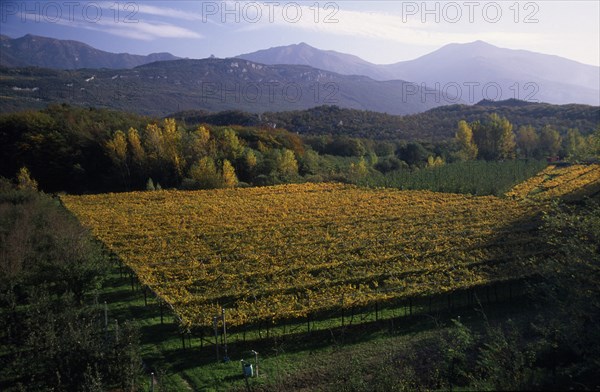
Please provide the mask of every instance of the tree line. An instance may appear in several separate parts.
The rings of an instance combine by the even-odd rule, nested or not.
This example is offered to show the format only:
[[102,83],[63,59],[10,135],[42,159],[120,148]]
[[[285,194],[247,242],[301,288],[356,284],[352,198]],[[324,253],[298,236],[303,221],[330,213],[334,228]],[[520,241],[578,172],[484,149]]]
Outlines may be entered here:
[[42,110],[0,115],[0,152],[5,159],[0,162],[0,176],[12,177],[23,167],[27,167],[42,189],[49,192],[65,191],[75,193],[171,188],[198,189],[311,181],[364,182],[364,178],[378,178],[392,173],[395,179],[384,183],[395,183],[407,173],[469,160],[506,161],[516,158],[541,159],[560,157],[575,161],[593,159],[598,155],[599,130],[591,134],[584,134],[573,128],[561,133],[552,124],[539,128],[522,124],[517,130],[507,118],[494,113],[482,120],[457,122],[454,139],[426,141],[386,140],[357,138],[346,135],[330,135],[302,136],[279,127],[199,124],[189,125],[185,120],[159,119],[108,110],[54,105]]
[[453,156],[458,160],[463,161],[478,159],[491,160],[506,160],[518,158],[553,159],[563,158],[574,161],[597,159],[600,149],[600,125],[594,133],[584,137],[577,128],[569,128],[563,138],[556,128],[551,125],[546,125],[538,129],[530,125],[522,125],[515,131],[513,124],[506,118],[494,113],[488,117],[487,121],[476,121],[469,123],[464,120],[458,121],[458,129],[455,135],[455,142],[458,149]]

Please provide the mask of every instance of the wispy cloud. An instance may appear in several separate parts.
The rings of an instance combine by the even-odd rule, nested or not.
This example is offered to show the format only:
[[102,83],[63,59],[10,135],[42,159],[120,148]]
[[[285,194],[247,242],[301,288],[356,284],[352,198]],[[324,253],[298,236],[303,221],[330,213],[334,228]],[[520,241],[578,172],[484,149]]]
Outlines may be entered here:
[[[103,17],[92,20],[88,20],[61,18],[50,21],[44,19],[40,19],[45,22],[76,28],[98,31],[126,38],[149,41],[159,38],[191,38],[198,39],[205,38],[199,33],[187,28],[168,23],[144,21],[138,18],[126,23],[121,20],[116,20],[112,17]],[[25,20],[29,16],[24,14],[20,16]]]
[[157,38],[203,38],[202,35],[194,31],[181,27],[165,23],[156,23],[141,22],[124,25],[107,24],[105,30],[98,29],[114,35],[136,39],[150,41]]
[[172,8],[164,7],[160,7],[152,5],[144,4],[139,4],[137,10],[141,14],[151,15],[170,18],[182,20],[195,21],[200,21],[203,19],[201,13],[191,12]]

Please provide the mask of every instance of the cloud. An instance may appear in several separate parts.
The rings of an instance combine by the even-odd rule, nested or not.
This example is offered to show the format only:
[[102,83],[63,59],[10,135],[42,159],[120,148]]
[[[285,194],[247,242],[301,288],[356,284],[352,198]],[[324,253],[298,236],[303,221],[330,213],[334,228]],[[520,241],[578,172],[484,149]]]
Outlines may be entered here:
[[[108,11],[105,17],[101,17],[90,20],[60,18],[49,21],[42,19],[41,20],[46,22],[70,27],[97,31],[132,39],[148,41],[159,38],[187,38],[200,39],[205,37],[195,31],[169,23],[144,21],[134,17],[130,19],[130,22],[124,22],[124,17],[119,20],[115,20],[114,15],[108,16]],[[20,16],[25,19],[27,15]]]
[[[403,17],[399,7],[389,12],[343,9],[335,3],[327,3],[332,4],[337,8],[323,8],[317,9],[313,6],[293,6],[286,12],[283,4],[275,7],[272,13],[274,17],[270,21],[265,12],[258,23],[250,23],[242,18],[241,23],[237,23],[236,32],[243,33],[268,29],[298,30],[323,35],[351,37],[374,40],[378,42],[387,41],[398,44],[415,45],[426,47],[440,47],[450,42],[461,43],[471,42],[476,39],[502,45],[519,46],[524,40],[529,41],[545,42],[554,39],[548,35],[529,31],[516,31],[513,24],[506,28],[508,23],[514,23],[507,17],[498,24],[484,22],[478,24],[470,23],[466,14],[459,23],[449,23],[442,18],[441,22],[436,22],[435,15],[429,15],[424,24],[419,16]],[[235,25],[230,21],[229,25]]]
[[165,7],[159,7],[151,5],[145,4],[138,4],[137,7],[137,11],[142,14],[152,15],[157,16],[166,17],[176,19],[192,21],[200,21],[203,19],[201,14],[193,12],[186,11]]

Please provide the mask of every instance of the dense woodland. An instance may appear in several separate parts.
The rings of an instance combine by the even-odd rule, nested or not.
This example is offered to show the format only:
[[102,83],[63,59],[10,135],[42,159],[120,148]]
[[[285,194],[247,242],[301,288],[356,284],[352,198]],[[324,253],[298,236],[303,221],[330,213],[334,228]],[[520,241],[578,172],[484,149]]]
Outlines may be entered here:
[[[595,160],[599,152],[600,128],[582,131],[575,128],[564,129],[549,123],[542,126],[523,125],[516,128],[507,117],[492,113],[479,120],[468,122],[460,118],[452,127],[452,138],[427,142],[355,138],[344,135],[301,136],[279,127],[201,124],[187,125],[190,120],[158,119],[100,109],[84,109],[61,105],[55,105],[40,111],[30,111],[0,116],[0,151],[5,158],[0,165],[0,175],[10,179],[22,167],[28,168],[43,190],[54,192],[63,191],[74,193],[152,189],[159,187],[191,189],[273,184],[308,181],[336,181],[365,183],[365,179],[376,178],[379,184],[402,187],[397,180],[408,173],[422,173],[426,170],[460,162],[481,161],[510,161],[516,159],[540,160],[561,158],[573,161]],[[479,164],[476,171],[471,170],[474,176],[500,176],[497,171],[484,173],[486,165]],[[457,184],[443,189],[463,193],[465,187]],[[500,188],[506,188],[527,177],[516,177]],[[467,187],[475,194],[486,193],[476,188]],[[432,183],[417,187],[432,188]],[[515,170],[506,164],[506,170]]]
[[469,122],[484,121],[493,113],[509,118],[516,130],[521,126],[531,125],[538,130],[550,124],[561,133],[565,133],[569,128],[577,128],[582,134],[586,135],[595,130],[600,122],[600,111],[598,107],[574,104],[570,105],[557,105],[521,101],[512,99],[504,102],[483,101],[475,105],[448,105],[417,114],[402,116],[376,112],[342,108],[335,106],[321,106],[306,110],[257,114],[235,111],[212,113],[200,111],[189,111],[176,113],[170,116],[189,125],[204,123],[219,125],[275,126],[303,135],[317,136],[322,135],[336,135],[379,140],[400,140],[430,143],[434,141],[448,140],[454,137],[457,123],[462,119]]

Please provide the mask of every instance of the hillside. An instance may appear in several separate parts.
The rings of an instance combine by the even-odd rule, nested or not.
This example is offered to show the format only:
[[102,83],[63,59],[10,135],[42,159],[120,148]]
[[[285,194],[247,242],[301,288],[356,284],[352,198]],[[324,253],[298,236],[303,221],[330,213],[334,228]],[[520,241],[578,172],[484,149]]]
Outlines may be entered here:
[[133,68],[140,65],[158,61],[174,60],[179,58],[168,53],[155,53],[145,56],[126,53],[112,53],[100,50],[78,41],[56,39],[28,34],[22,37],[14,39],[4,35],[0,35],[0,65],[7,67],[23,67],[32,66],[55,69],[107,68],[114,69]]
[[582,133],[589,134],[600,125],[600,108],[586,105],[556,105],[510,100],[500,102],[483,101],[475,105],[451,105],[432,109],[423,113],[404,116],[397,116],[369,111],[347,109],[334,106],[323,106],[300,111],[263,113],[260,117],[256,114],[244,113],[237,111],[232,112],[212,113],[193,111],[175,113],[171,116],[190,124],[196,124],[204,122],[219,125],[268,125],[280,127],[305,135],[343,135],[357,137],[381,139],[396,139],[437,141],[454,137],[458,121],[463,120],[469,121],[484,120],[493,113],[508,117],[516,128],[522,125],[532,125],[539,128],[550,123],[562,132],[570,128],[578,128]]
[[444,99],[422,102],[419,86],[399,80],[381,82],[362,76],[348,76],[299,65],[285,65],[267,66],[240,59],[206,59],[157,62],[130,69],[112,70],[87,69],[67,71],[33,68],[0,68],[0,107],[4,112],[40,107],[56,102],[124,110],[142,114],[163,115],[183,110],[200,109],[211,111],[240,110],[256,113],[279,111],[301,110],[325,104],[332,104],[348,108],[398,114],[418,113],[445,103]]

